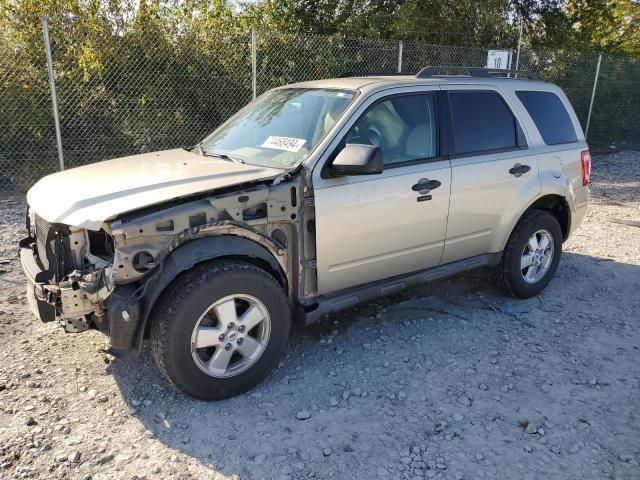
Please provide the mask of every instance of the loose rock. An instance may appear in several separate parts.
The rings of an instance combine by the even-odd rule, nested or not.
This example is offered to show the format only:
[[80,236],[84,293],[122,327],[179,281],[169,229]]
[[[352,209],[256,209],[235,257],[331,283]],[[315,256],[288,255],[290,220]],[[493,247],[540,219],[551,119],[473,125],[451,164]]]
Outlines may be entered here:
[[301,410],[296,413],[296,419],[301,420],[305,420],[310,418],[311,417],[311,413],[307,410]]

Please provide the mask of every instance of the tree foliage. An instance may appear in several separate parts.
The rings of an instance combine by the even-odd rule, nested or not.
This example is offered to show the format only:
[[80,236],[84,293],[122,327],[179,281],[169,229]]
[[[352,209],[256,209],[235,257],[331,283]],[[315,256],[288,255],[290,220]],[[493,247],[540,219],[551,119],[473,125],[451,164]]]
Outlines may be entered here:
[[636,56],[640,56],[640,3],[636,0],[566,0],[566,2],[556,5],[552,5],[542,11],[536,23],[532,24],[531,44],[538,47],[553,48],[568,48],[576,50],[583,50],[587,49],[613,53],[626,53]]
[[635,0],[389,0],[264,0],[245,4],[239,15],[248,25],[292,33],[307,32],[321,34],[338,34],[351,37],[382,38],[394,38],[455,44],[512,45],[517,37],[520,22],[524,24],[526,37],[537,47],[592,49],[614,52],[638,53],[640,46],[640,3]]

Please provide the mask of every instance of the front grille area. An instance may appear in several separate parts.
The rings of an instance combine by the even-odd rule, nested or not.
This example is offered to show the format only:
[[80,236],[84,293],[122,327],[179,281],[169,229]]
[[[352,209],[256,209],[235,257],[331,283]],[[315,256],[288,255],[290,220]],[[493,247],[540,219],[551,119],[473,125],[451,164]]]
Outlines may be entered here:
[[69,237],[68,228],[63,225],[55,224],[51,224],[36,214],[35,217],[35,234],[38,259],[42,268],[52,274],[55,281],[60,281],[65,274],[71,269]]
[[35,217],[35,235],[39,260],[43,269],[48,270],[49,268],[49,263],[47,250],[51,248],[50,242],[47,241],[51,228],[51,224],[36,214]]

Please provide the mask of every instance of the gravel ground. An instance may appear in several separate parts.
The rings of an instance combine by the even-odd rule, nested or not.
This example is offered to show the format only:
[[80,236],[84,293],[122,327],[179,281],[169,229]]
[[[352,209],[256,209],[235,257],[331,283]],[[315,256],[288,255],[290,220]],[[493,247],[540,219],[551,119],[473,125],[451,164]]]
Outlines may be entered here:
[[627,152],[594,157],[593,200],[584,224],[567,243],[557,276],[540,297],[524,301],[507,298],[492,286],[485,271],[419,288],[332,317],[315,326],[293,332],[288,352],[276,372],[249,394],[218,403],[199,402],[172,392],[156,370],[147,347],[141,356],[116,359],[104,351],[105,339],[97,331],[69,336],[55,325],[36,322],[28,311],[15,243],[23,234],[24,201],[16,197],[0,197],[0,397],[0,474],[3,478],[148,479],[172,478],[401,479],[639,479],[640,475],[640,228],[611,222],[611,218],[640,220],[640,153]]

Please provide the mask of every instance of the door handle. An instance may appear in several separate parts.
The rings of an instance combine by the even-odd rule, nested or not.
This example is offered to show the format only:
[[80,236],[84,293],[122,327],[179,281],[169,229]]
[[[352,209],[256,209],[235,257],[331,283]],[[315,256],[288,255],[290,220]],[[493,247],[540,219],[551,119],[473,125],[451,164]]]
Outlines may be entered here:
[[412,190],[419,192],[427,191],[435,189],[441,186],[441,182],[437,180],[421,179],[419,182],[412,186]]
[[531,167],[527,165],[524,165],[517,163],[509,170],[509,173],[515,176],[515,177],[519,177],[524,174],[531,170]]

